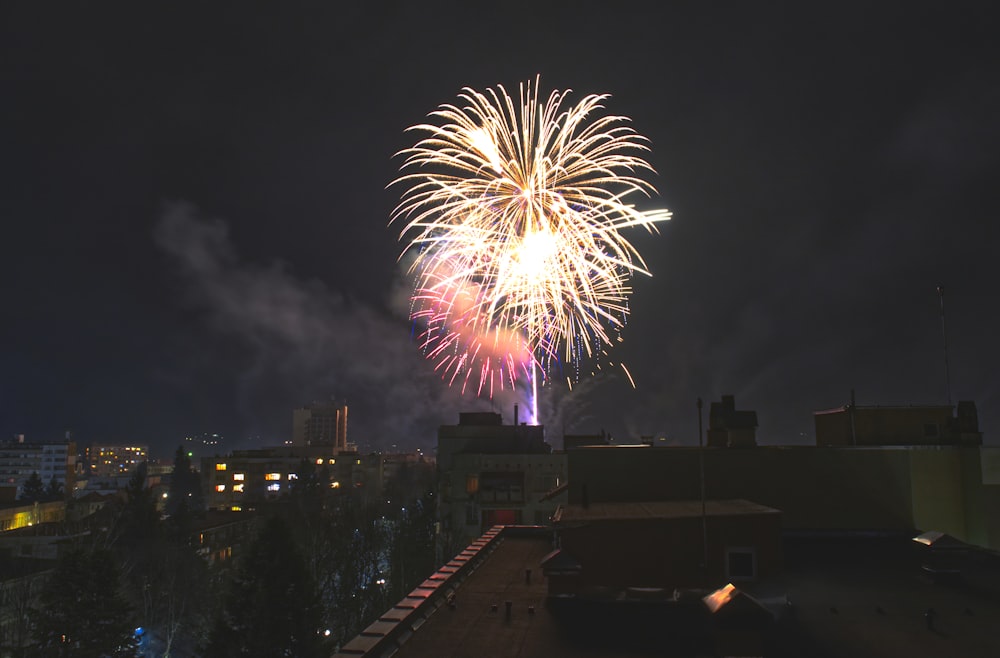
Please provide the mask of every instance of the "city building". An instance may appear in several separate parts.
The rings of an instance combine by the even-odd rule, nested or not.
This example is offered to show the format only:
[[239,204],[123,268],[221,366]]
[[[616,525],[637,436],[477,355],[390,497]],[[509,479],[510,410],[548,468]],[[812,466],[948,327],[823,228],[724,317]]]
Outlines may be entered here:
[[[831,415],[846,419],[849,412],[817,412],[817,446],[758,446],[750,449],[631,446],[584,447],[567,453],[570,473],[569,502],[641,502],[665,500],[700,500],[704,472],[704,491],[707,499],[746,499],[781,511],[784,528],[797,531],[853,531],[904,533],[937,530],[978,546],[1000,549],[1000,450],[979,445],[981,438],[977,425],[963,425],[970,442],[952,442],[954,436],[942,432],[936,444],[925,441],[921,420],[927,419],[927,408],[909,407],[876,408],[882,434],[866,429],[866,445],[823,445],[826,425]],[[912,443],[903,444],[899,428],[916,428]],[[943,426],[958,425],[958,418],[934,412]]]
[[35,526],[45,523],[54,523],[63,521],[66,517],[66,502],[62,500],[53,501],[25,503],[21,504],[16,503],[0,505],[0,532],[7,532],[27,527]]
[[0,562],[0,656],[16,656],[25,655],[25,649],[32,639],[30,612],[38,607],[40,594],[53,575],[54,569],[52,561],[6,555]]
[[501,414],[490,412],[461,413],[458,425],[444,425],[439,428],[437,449],[440,537],[440,548],[446,555],[457,547],[464,546],[494,525],[548,524],[558,505],[566,500],[566,452],[554,452],[544,438],[544,426],[517,424],[517,410],[515,406],[515,424],[503,425]]
[[70,440],[57,442],[26,442],[23,435],[19,435],[15,441],[0,443],[0,501],[12,502],[19,498],[25,482],[33,473],[37,473],[44,485],[48,486],[53,478],[67,495],[74,489],[76,476],[76,443]]
[[131,473],[137,465],[147,460],[149,451],[148,445],[128,444],[117,445],[95,444],[87,448],[85,455],[87,463],[86,472],[90,478],[113,478]]
[[331,446],[339,450],[348,450],[347,439],[347,416],[348,408],[346,402],[333,400],[325,402],[315,402],[310,405],[293,409],[292,446]]
[[751,447],[756,446],[756,430],[758,426],[757,415],[755,411],[747,410],[736,410],[735,405],[735,399],[733,395],[723,395],[720,402],[712,402],[710,406],[707,436],[707,445],[713,447]]
[[235,514],[231,511],[210,511],[194,520],[193,538],[197,553],[203,557],[208,563],[213,564],[228,561],[238,555],[243,547],[251,542],[257,530],[258,516],[251,514]]
[[560,506],[553,518],[558,547],[540,563],[549,583],[550,595],[613,597],[635,595],[634,588],[643,588],[642,595],[648,598],[669,598],[676,589],[713,586],[729,582],[752,581],[777,576],[782,566],[781,515],[778,510],[744,500],[710,500],[703,506],[697,501],[663,501],[572,504]]
[[951,406],[940,405],[884,406],[857,406],[852,402],[844,406],[830,410],[815,412],[814,416],[817,446],[865,446],[982,445],[982,435],[978,426],[978,412],[973,401],[959,401],[955,415]]
[[[884,408],[854,426],[851,443],[842,443],[849,409],[817,413],[817,423],[817,446],[756,446],[756,413],[738,411],[729,399],[714,408],[721,416],[713,444],[703,448],[622,446],[582,437],[565,453],[568,499],[553,515],[553,525],[530,527],[504,522],[476,538],[338,652],[337,656],[433,657],[496,654],[498,647],[513,647],[519,656],[931,656],[994,656],[999,646],[990,620],[1000,616],[1000,553],[989,549],[1000,547],[1000,449],[984,448],[971,407],[961,404],[958,414],[911,407]],[[478,450],[504,458],[500,418],[474,414],[439,432],[439,472],[452,510],[475,500],[473,473],[460,460]],[[539,436],[510,436],[520,450],[538,444]],[[923,426],[933,423],[940,429],[935,443]]]
[[[960,580],[941,583],[926,576],[924,547],[911,537],[859,535],[829,536],[784,535],[781,574],[666,592],[658,588],[635,587],[625,591],[592,591],[590,596],[562,596],[552,588],[552,578],[541,565],[552,562],[553,529],[507,526],[492,528],[462,550],[335,653],[335,658],[359,657],[436,658],[514,654],[523,658],[556,658],[582,655],[615,658],[730,656],[763,656],[782,658],[809,656],[935,657],[944,655],[984,657],[996,655],[998,643],[992,620],[1000,616],[1000,559],[993,553],[971,548]],[[623,551],[636,545],[622,537]]]
[[300,477],[309,477],[314,474],[333,489],[352,490],[362,495],[381,496],[385,485],[384,456],[378,453],[362,455],[356,452],[342,452],[330,446],[281,446],[269,448],[234,451],[228,455],[201,459],[201,471],[206,503],[209,509],[238,511],[251,509],[264,502],[276,500],[289,491]]

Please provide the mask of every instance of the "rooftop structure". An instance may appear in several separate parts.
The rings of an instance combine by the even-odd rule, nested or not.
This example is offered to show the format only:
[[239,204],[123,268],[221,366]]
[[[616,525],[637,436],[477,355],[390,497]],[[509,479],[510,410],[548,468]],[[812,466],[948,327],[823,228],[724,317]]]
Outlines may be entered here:
[[548,524],[558,505],[566,500],[566,454],[554,451],[544,439],[544,426],[520,424],[505,425],[498,413],[461,413],[458,425],[444,425],[439,428],[437,451],[438,479],[438,516],[441,526],[438,542],[441,557],[455,552],[494,525]]
[[714,447],[752,447],[756,445],[756,430],[758,426],[757,415],[755,411],[747,410],[736,410],[735,405],[735,399],[733,395],[723,395],[721,401],[711,403],[709,414],[709,424],[707,434],[707,445]]
[[553,549],[551,530],[510,527],[491,529],[345,645],[334,657],[389,656],[408,658],[511,655],[526,658],[554,658],[585,655],[607,657],[754,655],[785,657],[818,656],[925,657],[949,655],[994,656],[999,646],[990,620],[1000,615],[999,589],[987,576],[1000,573],[996,555],[973,548],[975,570],[959,583],[941,584],[925,576],[919,546],[907,536],[885,537],[797,536],[784,539],[786,564],[780,576],[744,584],[727,583],[719,587],[674,591],[668,599],[649,599],[641,589],[628,597],[583,600],[550,597],[547,580],[540,572],[540,563]]
[[826,446],[952,445],[982,445],[982,436],[978,424],[978,412],[973,401],[960,401],[954,414],[952,405],[858,406],[852,402],[844,406],[814,413],[817,445]]

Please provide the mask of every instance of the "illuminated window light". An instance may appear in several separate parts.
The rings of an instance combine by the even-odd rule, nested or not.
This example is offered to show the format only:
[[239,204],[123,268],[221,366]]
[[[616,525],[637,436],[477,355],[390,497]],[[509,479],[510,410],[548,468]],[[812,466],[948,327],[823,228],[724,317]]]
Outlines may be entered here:
[[235,511],[236,512],[241,511],[241,506],[237,506],[233,505],[235,506],[231,506],[231,511]]
[[245,479],[245,474],[243,473],[234,473],[233,476],[234,481],[244,481]]
[[280,489],[280,483],[272,483],[267,486],[267,490],[270,491],[279,491]]
[[225,463],[216,463],[215,468],[215,470],[220,471],[226,471],[227,469],[227,464]]
[[357,465],[360,465],[361,464],[361,460],[359,459],[357,459],[356,462]]
[[237,493],[243,493],[244,491],[244,487],[245,485],[241,483],[242,484],[239,484],[233,485],[233,491]]
[[322,465],[323,463],[323,459],[321,458],[317,458],[316,460],[316,464],[318,465]]
[[329,459],[328,463],[331,465],[335,465],[336,463],[336,459]]
[[225,484],[218,484],[220,485],[216,485],[215,490],[218,492],[223,492],[227,489]]
[[330,483],[330,487],[334,489],[336,489],[340,488],[340,485],[339,481],[335,481]]
[[295,473],[288,473],[287,478],[289,480],[297,480],[299,476]]
[[266,481],[281,481],[281,473],[268,473],[264,476]]

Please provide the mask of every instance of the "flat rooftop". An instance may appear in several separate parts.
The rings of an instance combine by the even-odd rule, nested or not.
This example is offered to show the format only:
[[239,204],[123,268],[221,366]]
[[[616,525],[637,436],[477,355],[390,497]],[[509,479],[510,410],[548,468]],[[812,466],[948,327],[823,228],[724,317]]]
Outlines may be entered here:
[[[698,517],[702,516],[702,502],[698,500],[681,501],[623,502],[610,502],[592,503],[586,506],[576,504],[564,505],[557,512],[553,521],[558,522],[604,520],[650,519],[664,519]],[[706,500],[704,509],[707,516],[727,516],[769,514],[780,514],[779,510],[746,500],[733,499],[731,500]]]
[[[439,594],[415,592],[408,600],[424,595],[440,600],[418,611],[418,604],[402,602],[342,649],[342,656],[425,658],[500,656],[527,658],[586,656],[641,658],[648,656],[712,656],[716,650],[708,636],[712,618],[699,598],[706,592],[690,592],[675,602],[592,602],[547,598],[547,583],[538,564],[552,549],[552,535],[525,536],[494,530],[495,535],[464,578],[452,583],[447,574],[458,570],[459,555],[424,584],[435,588],[434,578],[441,578]],[[736,584],[773,614],[775,622],[762,655],[782,657],[921,657],[954,656],[992,658],[1000,654],[1000,638],[995,630],[1000,611],[1000,556],[983,553],[982,578],[967,577],[963,583],[935,583],[922,572],[919,546],[908,537],[857,537],[808,536],[785,538],[787,567],[782,577],[764,582]],[[379,626],[407,628],[395,641],[378,643]],[[933,624],[928,628],[926,611],[933,609]],[[444,604],[444,591],[453,597],[453,605]],[[505,613],[508,600],[512,605],[509,619]],[[529,583],[524,572],[532,570]]]

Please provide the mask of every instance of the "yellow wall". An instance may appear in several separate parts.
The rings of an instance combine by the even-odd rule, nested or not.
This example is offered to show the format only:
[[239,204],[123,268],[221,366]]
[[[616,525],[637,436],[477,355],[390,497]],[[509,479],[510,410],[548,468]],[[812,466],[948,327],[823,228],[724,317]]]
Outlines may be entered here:
[[965,494],[963,485],[961,453],[955,450],[928,450],[907,451],[910,458],[911,490],[914,527],[923,530],[936,530],[961,538],[967,536],[964,505]]

